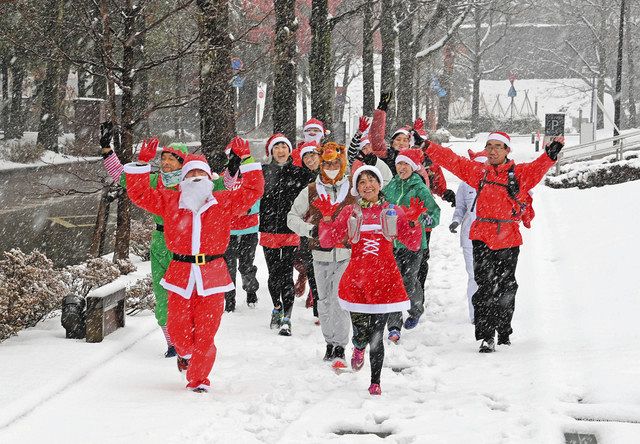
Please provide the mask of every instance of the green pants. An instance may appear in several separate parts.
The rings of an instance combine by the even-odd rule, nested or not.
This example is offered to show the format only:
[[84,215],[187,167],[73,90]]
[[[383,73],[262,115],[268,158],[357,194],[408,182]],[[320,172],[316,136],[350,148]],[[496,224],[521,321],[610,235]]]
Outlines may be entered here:
[[172,253],[167,249],[163,233],[154,229],[152,236],[150,247],[151,270],[153,291],[155,298],[155,316],[160,326],[165,326],[167,322],[167,290],[160,285],[161,278],[163,278],[172,259]]

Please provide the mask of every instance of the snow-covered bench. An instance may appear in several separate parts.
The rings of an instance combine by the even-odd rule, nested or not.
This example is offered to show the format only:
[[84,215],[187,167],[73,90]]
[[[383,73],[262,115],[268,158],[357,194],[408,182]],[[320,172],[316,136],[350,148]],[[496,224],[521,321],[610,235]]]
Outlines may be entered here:
[[120,282],[113,282],[90,292],[86,297],[86,342],[101,342],[105,336],[111,333],[117,329],[125,326],[125,309],[126,289],[124,283]]

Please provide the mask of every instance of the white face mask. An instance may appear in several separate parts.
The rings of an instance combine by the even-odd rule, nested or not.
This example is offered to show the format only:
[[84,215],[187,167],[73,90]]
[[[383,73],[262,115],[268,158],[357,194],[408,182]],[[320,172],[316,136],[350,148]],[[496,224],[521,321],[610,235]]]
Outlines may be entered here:
[[202,176],[200,177],[193,177],[185,179],[180,183],[180,191],[181,191],[179,203],[179,207],[188,209],[196,213],[212,195],[213,183],[209,178]]
[[325,175],[330,179],[333,180],[336,178],[340,171],[341,170],[324,170]]
[[310,142],[314,141],[318,143],[320,143],[323,137],[323,133],[322,132],[318,132],[314,134],[308,133],[309,132],[305,132],[303,133],[305,142]]

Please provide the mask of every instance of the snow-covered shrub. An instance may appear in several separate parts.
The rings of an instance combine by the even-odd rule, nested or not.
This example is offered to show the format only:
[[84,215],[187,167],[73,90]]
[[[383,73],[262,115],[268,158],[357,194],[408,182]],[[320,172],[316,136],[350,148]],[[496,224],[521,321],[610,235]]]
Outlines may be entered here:
[[143,221],[133,220],[132,219],[130,233],[130,252],[138,256],[144,261],[150,260],[150,248],[151,236],[155,226],[150,217],[146,217]]
[[17,163],[32,163],[40,159],[44,153],[43,147],[30,140],[16,139],[12,139],[0,142],[0,151],[5,159]]
[[127,314],[134,314],[146,309],[153,311],[155,308],[155,299],[153,294],[152,281],[148,275],[146,278],[138,281],[133,285],[126,289],[126,295],[127,299],[126,303],[127,309]]
[[79,296],[85,297],[92,288],[96,288],[111,282],[118,278],[121,274],[120,270],[117,265],[112,262],[102,258],[93,258],[82,264],[64,267],[63,272],[63,277],[71,292]]
[[118,259],[120,260],[116,260],[115,264],[119,270],[120,274],[123,275],[127,275],[135,271],[136,271],[136,266],[132,263],[130,259]]
[[53,267],[53,262],[37,250],[27,254],[18,249],[13,249],[3,254],[4,258],[0,262],[0,341],[4,340],[25,328],[33,326],[60,306],[62,298],[70,291],[63,279],[60,272]]

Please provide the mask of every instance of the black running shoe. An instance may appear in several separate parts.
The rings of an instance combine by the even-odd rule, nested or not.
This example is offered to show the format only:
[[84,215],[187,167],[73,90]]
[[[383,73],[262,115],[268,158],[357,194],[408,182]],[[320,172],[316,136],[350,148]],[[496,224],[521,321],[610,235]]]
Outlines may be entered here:
[[174,346],[172,345],[170,346],[168,346],[168,348],[164,356],[166,358],[171,358],[176,356],[177,354],[177,353]]
[[332,344],[327,344],[326,347],[326,352],[323,358],[323,361],[332,361],[333,357],[333,353],[334,349]]
[[257,295],[255,292],[248,292],[247,295],[246,301],[247,305],[251,308],[255,308],[258,300]]
[[181,373],[187,371],[189,364],[189,359],[178,356],[177,359],[177,365],[178,369]]
[[498,334],[498,340],[497,344],[500,345],[511,345],[510,339],[509,335],[506,335]]
[[489,339],[487,340],[483,340],[480,346],[479,351],[481,353],[491,353],[495,351],[495,346],[494,339]]

